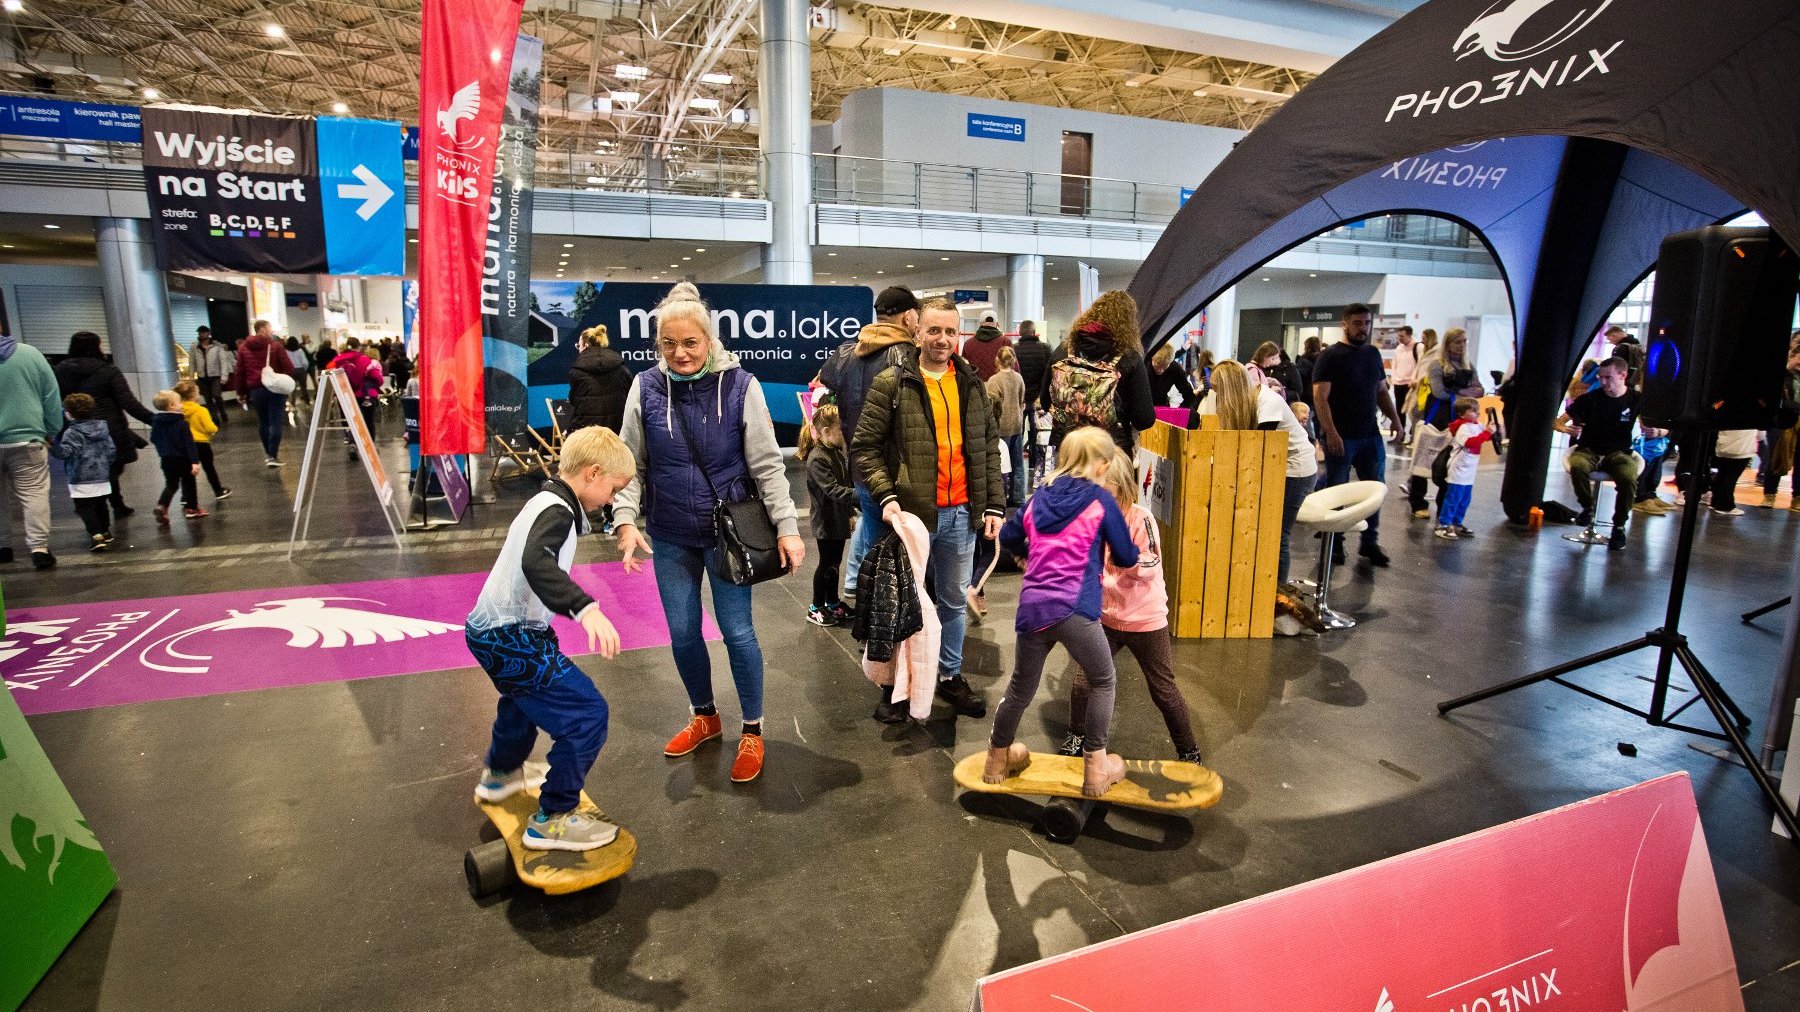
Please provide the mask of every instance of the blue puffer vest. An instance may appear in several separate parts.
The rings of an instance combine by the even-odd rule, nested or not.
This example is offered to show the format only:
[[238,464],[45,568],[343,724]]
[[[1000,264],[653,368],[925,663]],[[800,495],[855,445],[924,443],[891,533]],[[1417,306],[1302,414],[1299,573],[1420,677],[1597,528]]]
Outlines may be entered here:
[[[715,502],[706,477],[724,500],[737,501],[755,496],[744,450],[744,417],[749,375],[740,368],[730,368],[691,382],[672,382],[660,369],[648,370],[637,377],[643,423],[645,460],[644,507],[646,530],[653,542],[664,538],[689,547],[710,547],[716,541],[712,520]],[[688,439],[700,455],[701,472],[690,454]]]

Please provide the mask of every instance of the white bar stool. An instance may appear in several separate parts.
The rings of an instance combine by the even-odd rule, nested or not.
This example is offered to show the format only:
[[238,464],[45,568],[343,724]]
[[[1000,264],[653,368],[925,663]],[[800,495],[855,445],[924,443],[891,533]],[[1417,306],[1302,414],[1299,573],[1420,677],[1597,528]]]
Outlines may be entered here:
[[1328,605],[1329,586],[1333,569],[1332,550],[1336,536],[1367,529],[1366,519],[1380,510],[1388,491],[1386,483],[1373,481],[1356,481],[1319,490],[1305,496],[1295,521],[1320,532],[1321,549],[1314,607],[1327,629],[1348,629],[1357,625],[1354,619],[1330,609]]
[[[1586,545],[1607,545],[1611,536],[1597,531],[1599,526],[1614,526],[1609,522],[1599,520],[1601,513],[1599,496],[1602,486],[1613,486],[1615,495],[1625,494],[1617,488],[1610,474],[1599,469],[1588,473],[1588,479],[1593,489],[1593,506],[1589,513],[1589,520],[1584,530],[1563,536],[1564,540]],[[1641,475],[1644,465],[1642,457],[1634,452],[1632,456]],[[1569,471],[1569,462],[1573,454],[1572,450],[1564,456],[1564,470]]]

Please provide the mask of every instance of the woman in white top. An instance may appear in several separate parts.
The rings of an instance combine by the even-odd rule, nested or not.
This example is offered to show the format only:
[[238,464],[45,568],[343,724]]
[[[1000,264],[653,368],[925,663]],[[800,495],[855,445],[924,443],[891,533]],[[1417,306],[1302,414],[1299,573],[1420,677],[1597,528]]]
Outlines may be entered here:
[[1304,498],[1314,489],[1318,467],[1310,439],[1283,397],[1266,386],[1253,385],[1244,366],[1229,360],[1215,365],[1212,376],[1212,389],[1201,402],[1199,413],[1218,415],[1223,429],[1281,430],[1288,437],[1278,579],[1287,582],[1290,557],[1290,531]]

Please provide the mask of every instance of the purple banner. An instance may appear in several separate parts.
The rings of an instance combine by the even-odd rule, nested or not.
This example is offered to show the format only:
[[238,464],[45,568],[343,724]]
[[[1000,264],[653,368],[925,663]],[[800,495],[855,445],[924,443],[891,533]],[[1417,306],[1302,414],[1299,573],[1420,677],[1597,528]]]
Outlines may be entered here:
[[[11,612],[5,639],[0,639],[0,667],[9,690],[27,715],[251,690],[473,667],[462,626],[487,574],[463,574],[24,609]],[[577,566],[572,573],[619,629],[623,650],[661,647],[671,642],[652,573],[627,574],[617,562]],[[556,622],[565,654],[586,655],[586,637],[572,622]],[[720,638],[709,616],[705,628],[708,639]]]
[[454,520],[460,522],[470,502],[471,492],[466,475],[462,470],[456,457],[452,455],[435,455],[429,458]]

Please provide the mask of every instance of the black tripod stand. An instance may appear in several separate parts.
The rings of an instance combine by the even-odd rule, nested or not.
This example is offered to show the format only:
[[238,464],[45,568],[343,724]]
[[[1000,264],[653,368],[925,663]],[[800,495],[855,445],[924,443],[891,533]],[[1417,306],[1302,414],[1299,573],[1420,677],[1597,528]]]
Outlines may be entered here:
[[[1642,718],[1653,727],[1666,727],[1730,743],[1775,811],[1793,843],[1800,847],[1800,823],[1743,738],[1750,721],[1695,655],[1678,627],[1700,509],[1700,491],[1690,483],[1682,516],[1678,544],[1664,624],[1644,635],[1592,654],[1438,704],[1439,714],[1543,681],[1550,681]],[[1658,659],[1650,709],[1645,711],[1564,679],[1563,675],[1647,648],[1657,649]],[[1673,662],[1679,662],[1692,682],[1699,700],[1704,701],[1723,733],[1676,723],[1676,718],[1695,701],[1691,699],[1671,712],[1666,710]],[[1695,434],[1690,444],[1697,457],[1692,474],[1701,481],[1709,473],[1717,433],[1703,430]]]

